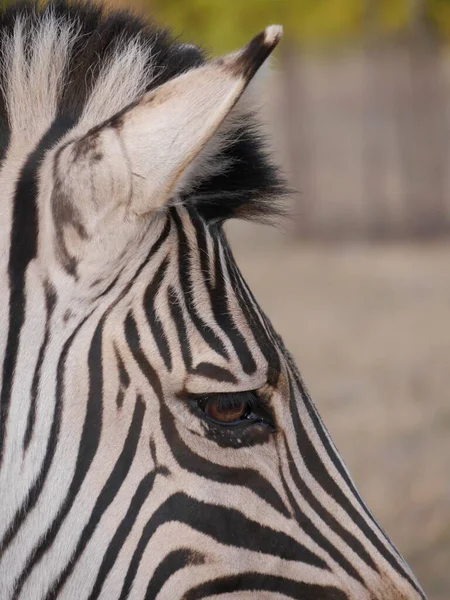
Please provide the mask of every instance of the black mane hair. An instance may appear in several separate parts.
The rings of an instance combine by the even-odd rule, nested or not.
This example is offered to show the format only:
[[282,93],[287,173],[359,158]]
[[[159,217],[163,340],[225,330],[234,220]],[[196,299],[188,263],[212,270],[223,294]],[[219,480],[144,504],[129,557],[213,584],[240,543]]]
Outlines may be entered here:
[[[6,8],[0,9],[0,52],[6,38],[12,36],[17,19],[23,17],[29,32],[35,31],[38,24],[51,15],[74,25],[80,32],[71,50],[64,83],[59,99],[57,118],[62,132],[67,131],[77,123],[89,98],[89,94],[104,65],[121,46],[137,40],[146,46],[151,45],[152,51],[148,66],[150,74],[146,88],[147,92],[190,69],[197,67],[205,62],[205,52],[194,46],[180,43],[166,30],[143,18],[138,17],[127,11],[109,10],[90,2],[71,2],[67,0],[55,0],[44,4],[27,0],[14,3]],[[220,152],[216,160],[226,160],[229,165],[225,171],[203,180],[183,198],[183,202],[193,207],[209,222],[222,222],[231,217],[261,219],[282,212],[278,201],[286,192],[284,181],[268,156],[263,139],[258,131],[256,120],[250,115]],[[7,150],[10,134],[8,113],[4,95],[5,83],[5,69],[0,65],[0,166]]]

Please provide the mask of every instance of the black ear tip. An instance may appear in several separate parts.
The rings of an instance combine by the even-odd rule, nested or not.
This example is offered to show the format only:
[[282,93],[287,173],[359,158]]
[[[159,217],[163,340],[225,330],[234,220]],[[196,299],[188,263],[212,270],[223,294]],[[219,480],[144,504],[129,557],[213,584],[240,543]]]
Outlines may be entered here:
[[244,77],[244,79],[250,80],[272,52],[278,44],[283,34],[283,28],[279,25],[271,25],[257,35],[236,55],[230,66],[233,71],[236,75]]
[[255,59],[259,56],[266,58],[275,48],[283,36],[283,27],[280,25],[270,25],[263,31],[258,34],[245,46],[241,52],[241,56],[253,57]]

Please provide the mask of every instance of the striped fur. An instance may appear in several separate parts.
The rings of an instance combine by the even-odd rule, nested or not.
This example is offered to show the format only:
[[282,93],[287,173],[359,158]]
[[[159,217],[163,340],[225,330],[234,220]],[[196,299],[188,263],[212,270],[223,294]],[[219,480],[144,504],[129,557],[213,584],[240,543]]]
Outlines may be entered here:
[[[1,267],[0,329],[1,392],[0,447],[0,598],[6,600],[104,600],[292,598],[308,600],[417,600],[425,597],[411,572],[364,505],[312,403],[291,358],[246,285],[233,258],[221,225],[228,217],[261,217],[274,209],[283,186],[248,115],[246,103],[236,98],[209,134],[164,203],[137,218],[133,211],[109,209],[108,199],[121,205],[122,188],[107,186],[135,164],[106,166],[110,145],[98,149],[98,132],[114,133],[123,142],[127,122],[150,96],[166,102],[168,84],[187,71],[193,82],[200,72],[223,78],[225,64],[234,77],[250,78],[261,50],[279,30],[269,28],[241,53],[202,70],[205,59],[197,48],[175,43],[168,34],[125,15],[104,15],[101,9],[59,2],[39,9],[28,2],[0,14],[1,71],[0,118]],[[229,427],[207,418],[199,398],[225,398],[251,398],[253,414]],[[83,172],[107,183],[90,188],[90,212],[83,212],[88,189],[77,168],[93,153],[95,163],[83,163]],[[125,206],[134,206],[136,188],[132,188]]]

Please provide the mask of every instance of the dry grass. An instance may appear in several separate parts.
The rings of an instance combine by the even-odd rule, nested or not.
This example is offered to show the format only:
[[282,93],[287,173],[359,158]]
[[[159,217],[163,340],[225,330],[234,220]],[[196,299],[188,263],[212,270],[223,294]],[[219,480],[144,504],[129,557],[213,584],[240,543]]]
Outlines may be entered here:
[[413,567],[431,600],[448,600],[450,596],[450,260],[450,245],[408,246],[313,246],[297,244],[285,234],[261,227],[239,224],[231,226],[230,237],[238,262],[254,293],[293,353],[323,417],[368,504]]

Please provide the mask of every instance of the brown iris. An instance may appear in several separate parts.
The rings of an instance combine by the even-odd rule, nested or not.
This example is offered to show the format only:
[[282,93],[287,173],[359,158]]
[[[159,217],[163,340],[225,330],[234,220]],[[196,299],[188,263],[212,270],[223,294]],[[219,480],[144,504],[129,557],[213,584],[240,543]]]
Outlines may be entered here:
[[203,409],[207,417],[221,423],[233,423],[244,418],[248,411],[248,404],[246,399],[239,400],[235,400],[232,402],[224,402],[219,398],[210,398],[205,402]]

